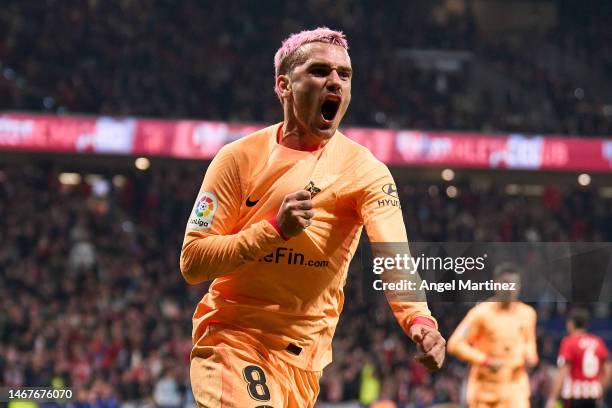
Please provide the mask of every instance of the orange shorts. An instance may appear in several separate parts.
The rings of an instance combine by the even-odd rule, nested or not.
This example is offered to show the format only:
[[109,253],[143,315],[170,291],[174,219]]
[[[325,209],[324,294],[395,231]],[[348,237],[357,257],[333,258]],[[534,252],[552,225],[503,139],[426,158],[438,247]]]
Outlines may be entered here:
[[474,401],[468,404],[469,408],[529,408],[530,404],[529,399],[519,399],[515,400],[505,400],[496,402],[492,402]]
[[517,392],[508,396],[499,396],[493,399],[491,393],[486,393],[483,395],[476,394],[468,395],[468,408],[530,408],[530,400],[528,396],[521,392]]
[[320,371],[308,371],[297,368],[280,359],[253,337],[241,331],[219,325],[211,325],[205,334],[197,343],[192,352],[190,369],[191,385],[195,400],[199,407],[206,408],[303,408],[314,407],[319,391]]
[[468,381],[467,392],[467,401],[469,408],[530,408],[529,384],[527,375],[525,372],[523,376],[515,381],[510,381],[499,383],[480,381],[475,381],[472,376]]

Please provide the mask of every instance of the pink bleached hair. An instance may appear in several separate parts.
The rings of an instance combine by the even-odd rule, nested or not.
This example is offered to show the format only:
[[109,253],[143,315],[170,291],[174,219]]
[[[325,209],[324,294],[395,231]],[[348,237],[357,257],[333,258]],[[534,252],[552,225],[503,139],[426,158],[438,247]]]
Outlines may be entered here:
[[[283,74],[290,72],[300,61],[301,54],[297,50],[304,44],[315,42],[321,42],[340,46],[348,51],[348,43],[344,34],[340,31],[336,31],[332,30],[327,27],[319,27],[313,30],[307,30],[292,34],[282,42],[281,46],[277,51],[274,58],[275,78]],[[281,97],[281,91],[275,83],[275,91],[280,100]]]

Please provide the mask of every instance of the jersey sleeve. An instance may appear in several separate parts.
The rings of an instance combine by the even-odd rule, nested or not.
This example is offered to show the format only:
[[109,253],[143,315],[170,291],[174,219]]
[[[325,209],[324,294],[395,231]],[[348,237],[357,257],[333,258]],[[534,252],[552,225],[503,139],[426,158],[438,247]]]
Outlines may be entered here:
[[398,191],[392,176],[388,169],[382,162],[376,161],[372,169],[368,172],[367,183],[358,201],[358,206],[359,214],[365,226],[369,240],[373,243],[407,243],[407,235],[401,210]]
[[254,260],[271,251],[274,245],[283,241],[275,227],[266,220],[259,221],[240,231],[235,231],[238,220],[242,196],[237,164],[231,152],[226,145],[215,157],[207,170],[202,184],[187,223],[180,259],[180,267],[182,275],[188,283],[194,284],[226,275],[245,263]]
[[478,336],[481,328],[480,325],[481,313],[476,307],[469,311],[465,317],[448,340],[447,347],[448,352],[454,355],[461,360],[474,365],[479,365],[484,363],[487,358],[486,354],[472,345],[474,341]]
[[[406,231],[401,210],[397,187],[389,170],[382,162],[375,160],[366,177],[366,183],[358,200],[358,212],[362,220],[371,243],[374,257],[395,257],[397,253],[410,255]],[[417,318],[421,318],[418,323],[423,323],[437,328],[437,322],[432,316],[423,293],[416,293],[416,291],[385,291],[386,295],[393,313],[404,331],[409,334],[410,327]],[[418,274],[411,274],[405,270],[387,270],[381,275],[384,280],[391,282],[398,282],[404,279],[420,282]]]

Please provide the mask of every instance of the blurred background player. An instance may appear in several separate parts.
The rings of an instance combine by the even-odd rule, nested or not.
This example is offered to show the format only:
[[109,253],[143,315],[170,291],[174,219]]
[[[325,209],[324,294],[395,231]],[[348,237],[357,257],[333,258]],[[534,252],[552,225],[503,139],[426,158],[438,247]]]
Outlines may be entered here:
[[612,372],[612,365],[608,359],[609,351],[601,337],[587,332],[587,328],[589,320],[589,312],[582,308],[575,308],[570,312],[566,325],[568,334],[561,342],[558,359],[558,367],[546,408],[553,408],[557,406],[556,402],[560,395],[564,408],[596,408],[608,386]]
[[536,341],[536,313],[532,307],[517,300],[520,292],[521,275],[513,264],[502,264],[497,266],[494,272],[494,278],[496,282],[516,283],[517,291],[499,291],[490,300],[479,304],[470,310],[450,338],[448,344],[448,352],[471,365],[467,388],[467,401],[470,408],[520,408],[529,407],[530,389],[526,368],[536,365],[538,360]]

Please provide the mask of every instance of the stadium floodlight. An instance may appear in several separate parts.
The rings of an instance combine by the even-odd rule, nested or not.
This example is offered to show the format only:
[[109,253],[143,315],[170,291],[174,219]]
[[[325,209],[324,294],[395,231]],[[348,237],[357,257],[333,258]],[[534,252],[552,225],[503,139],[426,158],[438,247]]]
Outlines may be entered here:
[[579,185],[584,186],[586,186],[590,185],[591,181],[591,177],[589,174],[583,173],[579,175],[577,179]]
[[77,185],[81,183],[81,175],[77,173],[70,173],[66,172],[64,173],[60,173],[58,177],[59,182],[64,185]]
[[442,179],[446,181],[452,181],[455,177],[455,172],[451,169],[447,168],[442,171],[441,174]]
[[140,157],[135,160],[135,167],[140,170],[144,171],[150,168],[150,161],[148,158],[144,157]]

